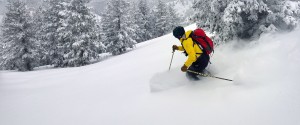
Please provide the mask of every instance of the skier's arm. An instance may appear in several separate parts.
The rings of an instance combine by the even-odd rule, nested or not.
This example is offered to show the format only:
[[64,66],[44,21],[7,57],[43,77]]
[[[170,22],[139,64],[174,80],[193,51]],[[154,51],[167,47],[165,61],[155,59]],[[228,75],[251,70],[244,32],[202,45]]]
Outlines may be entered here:
[[184,51],[184,50],[182,46],[178,46],[178,50],[180,51]]
[[193,42],[191,38],[189,38],[185,41],[184,42],[183,47],[184,45],[185,51],[186,51],[188,55],[188,59],[186,60],[185,65],[186,66],[188,67],[192,65],[192,63],[196,61],[197,57],[196,59],[196,53],[193,47]]

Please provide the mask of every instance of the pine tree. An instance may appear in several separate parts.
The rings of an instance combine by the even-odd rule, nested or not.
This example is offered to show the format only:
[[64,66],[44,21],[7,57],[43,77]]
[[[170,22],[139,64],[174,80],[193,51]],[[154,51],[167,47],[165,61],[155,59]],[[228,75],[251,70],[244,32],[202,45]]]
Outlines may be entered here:
[[169,27],[166,29],[170,29],[166,32],[171,32],[176,26],[180,25],[180,18],[176,15],[178,15],[172,5],[168,5],[167,10],[168,13],[168,17]]
[[45,65],[53,65],[56,67],[67,67],[82,66],[90,63],[99,59],[97,54],[104,52],[105,48],[100,39],[99,25],[97,24],[95,16],[86,5],[91,1],[87,0],[74,0],[70,1],[66,0],[49,0],[45,1],[37,14],[37,20],[43,23],[36,23],[37,27],[37,31],[39,31],[38,37],[40,42],[44,49],[42,52],[44,54],[42,63]]
[[137,24],[140,29],[140,31],[139,31],[141,35],[142,40],[140,41],[145,41],[150,39],[153,38],[152,31],[153,29],[151,25],[151,18],[150,9],[148,5],[147,0],[140,0],[138,4],[137,11],[135,16],[136,20],[138,20]]
[[18,0],[9,0],[8,3],[7,8],[8,10],[5,17],[4,16],[4,21],[2,27],[2,38],[3,38],[2,42],[3,48],[1,53],[3,61],[1,61],[1,67],[4,69],[11,70],[28,71],[33,70],[33,68],[37,65],[36,60],[37,51],[36,50],[36,42],[34,37],[34,33],[32,29],[32,24],[30,16],[26,8],[26,7],[25,3]]
[[169,23],[170,23],[168,19],[169,19],[168,16],[167,6],[166,3],[165,3],[160,0],[158,0],[158,4],[156,8],[155,15],[156,18],[155,23],[155,29],[156,27],[155,32],[156,30],[155,35],[156,36],[158,37],[163,35],[167,33],[166,32],[170,30],[169,27]]
[[144,41],[146,41],[145,34],[147,34],[147,32],[145,28],[144,27],[144,23],[142,17],[143,16],[142,13],[140,13],[138,8],[134,2],[131,7],[130,5],[131,9],[130,7],[128,14],[129,13],[132,15],[130,19],[129,17],[129,22],[130,22],[128,26],[126,26],[132,30],[132,31],[130,35],[132,38],[133,39],[138,43]]
[[2,34],[0,29],[0,70],[3,70],[5,68],[2,66],[4,58],[4,54],[3,49],[4,51],[4,44],[3,46],[4,43],[2,41],[3,37],[2,39]]
[[219,43],[234,39],[249,39],[258,38],[262,32],[266,32],[272,30],[290,30],[294,29],[297,24],[299,17],[297,14],[297,10],[299,10],[299,5],[296,10],[292,10],[292,7],[289,7],[289,0],[274,0],[270,1],[262,0],[221,0],[211,0],[213,1],[205,0],[199,0],[193,5],[197,13],[194,18],[197,22],[197,25],[200,27],[209,29],[211,33],[212,32],[216,33],[215,41]]
[[44,7],[45,9],[44,5],[42,5],[35,10],[33,14],[33,29],[35,32],[34,36],[36,39],[37,40],[36,45],[39,46],[38,49],[39,56],[40,60],[39,61],[39,65],[48,65],[50,64],[50,60],[46,58],[48,54],[49,48],[45,48],[44,46],[49,46],[43,44],[47,44],[43,38],[44,38],[42,30],[43,30],[43,25],[44,25],[43,21],[44,17],[43,18]]
[[103,46],[98,46],[96,45],[101,45],[99,40],[98,37],[97,26],[96,22],[95,17],[90,11],[86,4],[90,1],[88,0],[72,0],[69,7],[68,8],[66,13],[67,17],[64,21],[63,19],[64,27],[60,27],[60,33],[64,35],[63,36],[64,43],[62,43],[64,51],[64,55],[63,66],[82,66],[90,63],[94,60],[98,60],[99,57],[97,52],[99,48],[96,47],[102,47],[103,49]]
[[66,52],[64,45],[65,41],[65,36],[71,32],[62,32],[65,28],[67,24],[63,22],[67,19],[68,6],[70,6],[70,5],[67,1],[69,0],[45,0],[43,4],[42,15],[41,17],[42,23],[39,40],[40,40],[41,44],[45,51],[43,59],[45,59],[42,61],[49,65],[53,65],[56,67],[63,67],[64,65],[64,55]]
[[224,29],[225,25],[222,19],[223,14],[224,16],[224,11],[226,7],[228,2],[232,0],[224,0],[220,1],[214,0],[213,1],[209,0],[197,0],[199,1],[195,2],[193,8],[195,9],[196,13],[194,17],[193,18],[194,21],[197,22],[197,26],[203,28],[208,31],[214,33],[215,31],[217,37],[214,41],[216,42],[218,39],[221,43],[221,41],[228,40],[227,37],[228,36],[220,35],[223,31],[223,27]]
[[273,12],[267,18],[269,22],[273,22],[272,23],[277,29],[278,30],[285,30],[289,31],[294,29],[297,25],[299,23],[300,11],[300,1],[298,0],[275,0],[271,1],[265,1],[266,4],[269,5],[269,9]]
[[110,0],[107,4],[107,6],[105,12],[102,16],[102,28],[105,38],[104,37],[105,44],[107,47],[107,51],[113,53],[111,54],[116,55],[124,53],[128,48],[132,48],[134,47],[136,42],[131,36],[132,32],[136,32],[131,29],[129,25],[131,25],[129,12],[128,14],[129,4],[123,0]]
[[96,20],[96,27],[95,32],[97,36],[97,41],[99,42],[96,42],[96,45],[98,54],[105,53],[106,51],[106,47],[103,42],[103,38],[102,34],[103,35],[102,31],[101,22],[101,17],[99,15],[95,14],[93,14],[97,17],[95,18]]
[[157,10],[153,9],[152,10],[151,9],[148,17],[149,23],[149,28],[146,29],[150,32],[150,36],[151,35],[150,39],[158,37],[157,35],[156,28],[157,30],[156,23],[157,18],[156,15],[156,11]]

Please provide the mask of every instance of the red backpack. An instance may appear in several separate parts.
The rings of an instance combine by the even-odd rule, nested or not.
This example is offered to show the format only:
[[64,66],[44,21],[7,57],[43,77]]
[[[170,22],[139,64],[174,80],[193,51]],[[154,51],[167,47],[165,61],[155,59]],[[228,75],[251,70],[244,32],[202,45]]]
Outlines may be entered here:
[[207,55],[211,54],[214,50],[214,45],[212,40],[207,36],[206,35],[204,31],[202,29],[198,28],[194,30],[190,35],[190,36],[194,42],[194,43],[198,44],[200,48],[203,52],[205,51]]

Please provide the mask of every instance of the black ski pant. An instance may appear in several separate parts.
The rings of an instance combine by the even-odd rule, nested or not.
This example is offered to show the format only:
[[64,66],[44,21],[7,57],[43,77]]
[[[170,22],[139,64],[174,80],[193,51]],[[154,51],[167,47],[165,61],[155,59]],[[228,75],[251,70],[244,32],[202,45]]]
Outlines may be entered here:
[[[201,54],[201,56],[193,63],[192,64],[188,69],[189,70],[201,73],[203,73],[204,69],[208,66],[209,60],[210,59],[209,55],[205,54]],[[186,73],[186,74],[189,79],[194,80],[199,80],[199,77],[198,79],[197,74],[189,72]]]

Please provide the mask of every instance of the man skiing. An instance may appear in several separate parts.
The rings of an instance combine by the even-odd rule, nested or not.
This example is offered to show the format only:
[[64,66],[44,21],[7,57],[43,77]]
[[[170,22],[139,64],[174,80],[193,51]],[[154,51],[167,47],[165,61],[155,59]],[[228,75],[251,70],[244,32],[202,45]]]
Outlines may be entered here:
[[[181,71],[186,72],[187,77],[191,80],[198,80],[200,79],[196,76],[198,75],[192,72],[196,72],[203,73],[204,69],[208,66],[208,63],[210,58],[208,54],[207,54],[205,50],[204,52],[201,46],[195,43],[196,42],[194,38],[193,40],[192,37],[193,31],[192,30],[185,32],[184,28],[180,26],[177,26],[173,31],[173,36],[180,40],[181,46],[179,46],[173,45],[172,47],[173,51],[177,50],[182,51],[186,54],[188,58],[187,59],[183,66],[181,67]],[[205,35],[204,31],[203,32]]]

